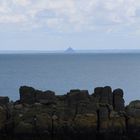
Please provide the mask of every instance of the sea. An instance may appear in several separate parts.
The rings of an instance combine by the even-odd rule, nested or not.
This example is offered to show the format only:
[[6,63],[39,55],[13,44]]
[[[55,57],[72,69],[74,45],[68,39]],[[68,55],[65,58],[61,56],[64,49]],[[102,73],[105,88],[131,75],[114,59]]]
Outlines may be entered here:
[[28,53],[26,54],[0,54],[0,96],[9,96],[11,100],[15,101],[19,99],[19,88],[24,85],[31,86],[37,89],[44,90],[42,91],[49,90],[53,90],[58,95],[66,94],[70,89],[88,89],[91,95],[94,91],[94,87],[111,86],[112,89],[121,88],[124,90],[124,94],[125,104],[127,104],[131,101],[140,99],[140,53],[74,53],[70,54],[60,53],[36,53],[32,54]]

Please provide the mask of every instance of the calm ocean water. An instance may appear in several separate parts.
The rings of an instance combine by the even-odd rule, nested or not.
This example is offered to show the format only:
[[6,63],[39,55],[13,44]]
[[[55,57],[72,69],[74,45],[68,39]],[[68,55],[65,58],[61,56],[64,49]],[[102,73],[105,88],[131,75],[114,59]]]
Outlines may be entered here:
[[125,93],[125,97],[126,103],[132,100],[136,99],[140,99],[140,54],[1,54],[0,57],[0,96],[9,96],[13,100],[19,99],[19,92],[18,90],[21,85],[25,85],[32,86],[38,89],[45,90],[50,89],[48,90],[53,90],[58,94],[63,94],[73,88],[88,89],[91,94],[96,86],[104,86],[109,85],[115,88],[123,88]]

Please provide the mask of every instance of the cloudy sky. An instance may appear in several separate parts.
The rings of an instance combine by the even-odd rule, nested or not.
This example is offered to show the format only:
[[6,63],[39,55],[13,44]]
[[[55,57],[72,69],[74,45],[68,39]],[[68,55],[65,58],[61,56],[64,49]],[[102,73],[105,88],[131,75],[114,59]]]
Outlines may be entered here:
[[0,0],[0,50],[60,50],[65,49],[70,46],[76,49],[136,49],[140,48],[140,0]]

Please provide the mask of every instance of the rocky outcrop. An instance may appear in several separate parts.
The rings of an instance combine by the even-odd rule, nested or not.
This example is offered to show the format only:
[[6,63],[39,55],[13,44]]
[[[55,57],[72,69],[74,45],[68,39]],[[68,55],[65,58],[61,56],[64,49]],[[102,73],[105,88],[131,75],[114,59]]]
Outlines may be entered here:
[[98,98],[97,99],[97,102],[102,103],[108,104],[112,105],[113,103],[113,96],[111,87],[107,86],[105,87],[98,87],[94,89],[94,97]]
[[4,97],[0,97],[0,136],[6,135],[13,136],[25,136],[25,140],[29,136],[37,136],[41,139],[40,137],[46,137],[43,139],[53,139],[54,137],[58,139],[99,139],[105,139],[109,140],[116,139],[134,138],[134,135],[138,140],[139,136],[140,126],[140,100],[132,101],[129,105],[125,107],[124,103],[123,94],[124,94],[122,89],[117,89],[113,90],[108,86],[102,87],[98,87],[94,89],[94,93],[90,95],[87,90],[74,89],[69,91],[66,95],[55,95],[55,92],[49,90],[45,91],[37,90],[32,87],[22,86],[19,90],[20,94],[20,98],[18,101],[11,103],[8,98]]
[[35,93],[36,97],[35,95],[35,101],[40,103],[45,104],[55,103],[55,98],[56,100],[55,93],[55,92],[48,90],[43,92],[38,90],[36,90]]
[[122,89],[117,89],[113,91],[113,106],[115,111],[124,111],[125,107],[124,103],[123,94],[124,94]]
[[[113,122],[114,123],[114,127],[118,127],[117,126],[112,120],[116,119],[117,120],[118,118],[118,125],[119,123],[119,117],[122,121],[122,119],[117,112],[124,111],[124,105],[123,92],[121,89],[117,89],[112,92],[112,88],[108,86],[104,87],[99,87],[95,88],[94,93],[90,96],[87,90],[74,89],[72,90],[65,95],[57,96],[56,97],[54,92],[50,91],[43,92],[43,91],[36,90],[33,88],[24,86],[20,88],[20,99],[21,103],[27,103],[32,104],[36,102],[43,104],[44,103],[50,102],[50,105],[54,105],[53,103],[55,100],[55,110],[53,107],[51,114],[55,112],[57,112],[59,117],[63,120],[63,119],[68,121],[69,122],[76,124],[82,121],[76,119],[82,119],[84,122],[80,124],[82,125],[87,123],[83,123],[85,122],[89,123],[88,122],[87,118],[88,118],[86,114],[91,114],[96,117],[94,118],[94,122],[96,122],[96,125],[94,125],[94,129],[100,132],[105,131],[111,127],[112,127],[111,122]],[[32,101],[31,102],[28,98],[31,97],[29,98],[33,97]],[[114,111],[116,115],[112,115]],[[59,109],[63,107],[63,110]],[[27,100],[26,101],[26,97],[28,97]],[[77,123],[73,123],[76,121]],[[117,119],[116,118],[117,115]]]
[[48,104],[55,101],[55,93],[53,91],[47,90],[49,91],[43,91],[45,92],[38,90],[33,89],[35,88],[24,86],[22,86],[22,88],[21,86],[19,90],[20,94],[20,102],[22,103],[33,104],[37,102],[44,103],[44,104]]
[[71,91],[67,93],[67,102],[69,106],[75,105],[81,102],[88,101],[89,99],[89,94],[87,90],[82,90],[76,89],[78,90],[69,90]]
[[21,103],[25,103],[32,104],[35,102],[35,89],[31,87],[23,86],[22,87],[21,86],[19,90],[20,94],[20,99]]
[[135,132],[139,127],[140,129],[140,101],[138,100],[137,100],[130,102],[130,103],[126,108],[126,113],[128,117],[128,125],[129,129],[133,129]]

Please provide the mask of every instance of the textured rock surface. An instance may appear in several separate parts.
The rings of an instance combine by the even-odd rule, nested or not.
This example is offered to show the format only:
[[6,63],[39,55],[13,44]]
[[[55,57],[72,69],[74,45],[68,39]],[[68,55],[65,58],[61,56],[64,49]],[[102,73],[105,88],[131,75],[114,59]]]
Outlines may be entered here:
[[25,86],[21,86],[23,87],[20,87],[19,92],[20,90],[20,102],[23,103],[32,104],[36,102],[40,102],[45,104],[49,104],[50,102],[54,102],[55,98],[55,92],[49,90],[47,91],[43,91],[45,92],[38,90],[33,89],[35,88]]
[[126,107],[124,106],[123,91],[122,89],[117,89],[112,92],[112,88],[108,86],[104,87],[99,87],[95,88],[94,93],[90,95],[87,90],[74,89],[69,91],[66,95],[55,95],[55,92],[49,90],[43,91],[37,90],[31,87],[23,86],[19,88],[20,94],[20,100],[13,103],[9,103],[9,99],[4,97],[0,97],[0,135],[12,135],[16,136],[21,135],[26,137],[29,136],[45,136],[45,138],[51,139],[56,136],[57,139],[78,139],[96,139],[104,139],[109,140],[114,139],[124,139],[131,138],[131,140],[135,136],[139,139],[139,133],[137,134],[140,130],[140,100],[133,101]]
[[31,104],[35,102],[35,89],[31,87],[23,86],[22,87],[21,86],[19,90],[20,94],[20,99],[21,103],[26,103]]
[[113,91],[113,102],[114,110],[117,111],[123,111],[125,108],[123,96],[123,90],[121,89],[117,89]]
[[95,96],[97,98],[97,102],[108,104],[112,105],[113,103],[113,96],[111,87],[107,86],[105,87],[99,87],[95,88],[93,96]]
[[0,105],[5,105],[9,103],[9,98],[7,97],[0,97]]

